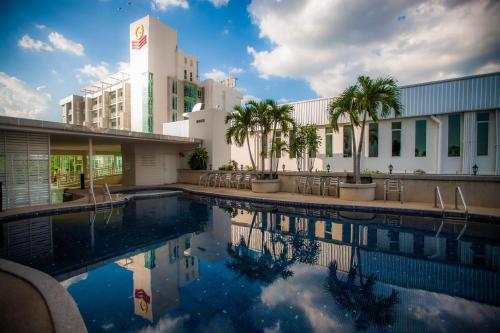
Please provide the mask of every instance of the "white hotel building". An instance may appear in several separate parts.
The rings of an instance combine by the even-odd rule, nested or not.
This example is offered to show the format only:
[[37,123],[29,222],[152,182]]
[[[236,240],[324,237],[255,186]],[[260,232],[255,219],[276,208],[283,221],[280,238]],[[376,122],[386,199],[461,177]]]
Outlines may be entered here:
[[[209,153],[210,163],[214,170],[232,160],[246,166],[251,164],[246,145],[239,147],[227,145],[224,136],[227,127],[224,122],[227,113],[232,111],[233,106],[241,102],[241,95],[234,87],[235,79],[222,83],[211,80],[198,81],[198,60],[180,51],[177,45],[176,32],[150,16],[146,16],[130,25],[130,73],[116,73],[108,78],[82,89],[84,96],[69,96],[61,101],[64,120],[68,123],[93,127],[110,128],[201,139]],[[403,110],[401,117],[383,119],[377,124],[368,122],[366,130],[360,169],[386,172],[391,164],[395,173],[409,173],[420,172],[442,174],[471,174],[473,166],[477,165],[479,174],[500,174],[500,73],[487,74],[411,85],[401,87]],[[329,124],[328,107],[333,97],[289,103],[294,106],[293,116],[299,124],[316,124],[323,143],[314,161],[313,170],[329,170],[339,172],[352,171],[351,131],[348,123],[341,124],[339,132],[334,132]],[[278,169],[297,170],[297,161],[285,153],[280,159]],[[261,136],[256,135],[251,138],[255,162],[260,163]],[[278,133],[280,140],[289,140],[288,133]],[[180,167],[187,167],[185,159],[179,162]]]

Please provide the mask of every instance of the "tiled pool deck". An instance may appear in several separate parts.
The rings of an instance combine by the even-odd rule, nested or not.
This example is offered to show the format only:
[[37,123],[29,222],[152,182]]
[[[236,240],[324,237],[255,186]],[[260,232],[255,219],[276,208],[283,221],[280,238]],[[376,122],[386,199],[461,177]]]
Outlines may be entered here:
[[[308,206],[320,208],[330,208],[342,210],[374,211],[379,212],[392,212],[398,214],[407,214],[441,216],[441,210],[434,207],[431,203],[411,202],[406,202],[402,204],[398,201],[386,201],[378,200],[370,202],[355,202],[342,200],[332,197],[324,197],[317,195],[307,195],[296,193],[281,192],[275,193],[254,193],[249,190],[243,190],[231,188],[208,187],[186,184],[174,184],[159,186],[141,186],[129,187],[115,186],[111,188],[114,205],[123,205],[133,197],[160,196],[160,190],[175,189],[201,195],[205,194],[219,197],[279,204]],[[0,213],[0,219],[12,219],[44,214],[67,212],[94,208],[94,203],[89,201],[87,191],[77,190],[72,190],[72,192],[84,195],[84,197],[73,201],[57,204],[11,209]],[[500,208],[470,206],[468,211],[472,219],[500,221]],[[97,207],[109,205],[109,197],[105,196],[100,189],[96,189],[96,194]],[[461,209],[455,210],[453,205],[446,205],[446,212],[448,216],[461,217],[463,211]],[[123,191],[138,191],[140,190],[151,190],[148,194],[125,195],[116,193]]]

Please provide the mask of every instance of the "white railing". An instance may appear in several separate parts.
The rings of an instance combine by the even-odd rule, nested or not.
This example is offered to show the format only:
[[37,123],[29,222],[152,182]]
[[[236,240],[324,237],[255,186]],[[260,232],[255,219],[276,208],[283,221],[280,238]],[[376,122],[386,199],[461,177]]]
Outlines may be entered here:
[[438,208],[438,202],[440,207],[443,214],[444,215],[445,208],[444,205],[441,193],[439,186],[437,186],[435,187],[434,196],[434,207]]
[[458,198],[460,198],[462,205],[464,208],[465,219],[468,219],[468,207],[465,201],[462,190],[461,190],[460,186],[457,186],[455,189],[455,209],[458,209]]

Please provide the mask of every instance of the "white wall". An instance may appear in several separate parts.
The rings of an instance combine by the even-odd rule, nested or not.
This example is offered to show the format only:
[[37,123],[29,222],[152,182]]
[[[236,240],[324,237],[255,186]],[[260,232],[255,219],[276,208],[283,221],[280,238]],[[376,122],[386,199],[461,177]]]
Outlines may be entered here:
[[160,144],[134,144],[135,154],[135,185],[158,185],[177,182],[177,170],[179,166],[179,153],[178,148]]

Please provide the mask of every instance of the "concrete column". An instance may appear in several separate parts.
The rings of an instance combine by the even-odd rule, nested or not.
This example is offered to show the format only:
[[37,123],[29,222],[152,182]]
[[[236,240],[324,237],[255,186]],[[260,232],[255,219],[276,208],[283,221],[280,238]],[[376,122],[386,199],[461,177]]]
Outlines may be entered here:
[[496,120],[495,125],[496,140],[495,141],[495,157],[494,155],[495,161],[495,171],[496,175],[500,175],[500,110],[496,110],[495,115]]
[[92,137],[89,137],[88,146],[89,166],[89,193],[94,193],[94,185],[93,180],[94,182],[93,165],[93,146]]
[[472,174],[472,168],[476,161],[476,112],[465,112],[463,118],[463,131],[462,164],[462,174]]

